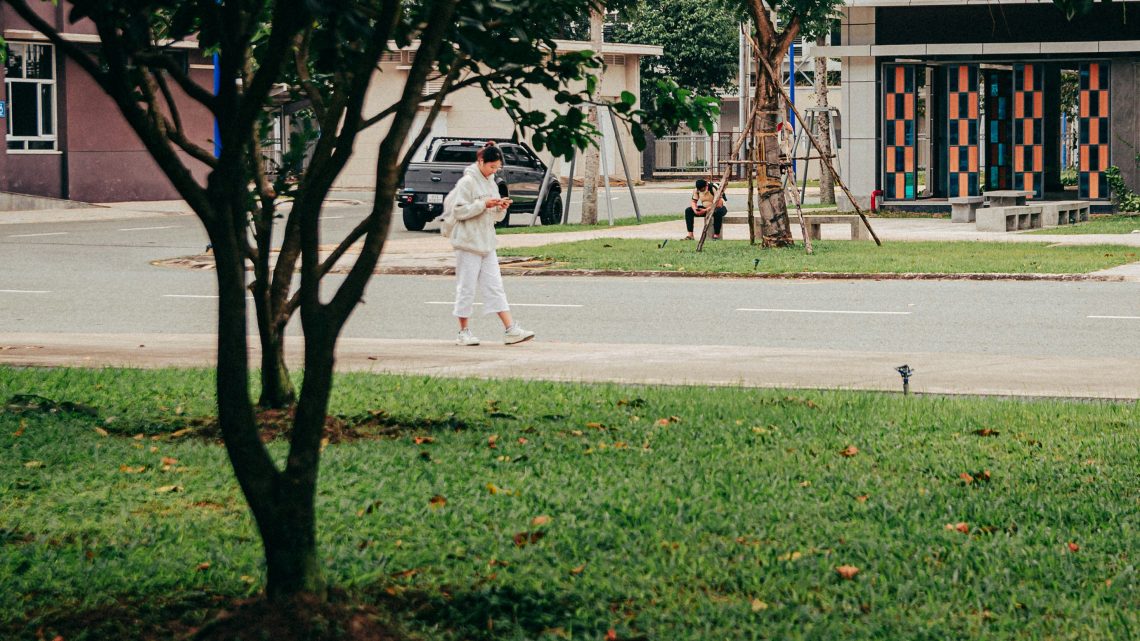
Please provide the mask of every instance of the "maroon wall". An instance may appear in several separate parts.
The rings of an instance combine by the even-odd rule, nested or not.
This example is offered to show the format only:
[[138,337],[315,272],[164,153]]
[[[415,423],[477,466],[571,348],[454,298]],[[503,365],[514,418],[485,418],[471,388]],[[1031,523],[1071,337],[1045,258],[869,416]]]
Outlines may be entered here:
[[[60,153],[7,154],[0,150],[0,189],[21,193],[67,198],[89,202],[175,199],[179,195],[120,113],[116,105],[78,65],[66,59],[57,69],[58,141]],[[212,151],[213,119],[207,110],[190,99],[171,82],[187,138]],[[10,30],[29,28],[6,5],[0,4],[0,23]],[[205,87],[212,87],[213,75],[210,69],[190,69],[191,79]],[[200,183],[204,183],[207,167],[183,154],[183,161]],[[50,23],[57,24],[57,13],[50,3],[31,3]],[[66,31],[74,33],[94,33],[93,25],[86,21],[66,26]],[[192,49],[189,53],[191,64],[210,63]]]

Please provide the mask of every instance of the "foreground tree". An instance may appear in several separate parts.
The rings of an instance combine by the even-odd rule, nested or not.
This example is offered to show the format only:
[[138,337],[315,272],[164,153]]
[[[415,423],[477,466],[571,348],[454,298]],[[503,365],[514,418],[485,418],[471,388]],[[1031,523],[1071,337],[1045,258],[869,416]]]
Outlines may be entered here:
[[[593,102],[601,60],[594,52],[559,52],[553,40],[558,25],[581,13],[589,0],[520,0],[511,3],[449,0],[340,2],[236,0],[183,3],[176,0],[75,0],[70,6],[70,20],[90,20],[102,41],[98,54],[63,37],[23,0],[2,0],[84,69],[113,101],[156,162],[205,227],[214,249],[218,290],[217,414],[229,458],[262,538],[267,568],[267,595],[280,599],[302,592],[325,594],[317,547],[315,500],[322,430],[332,384],[335,345],[378,262],[389,228],[396,187],[411,152],[399,154],[414,133],[413,150],[425,139],[446,95],[465,86],[481,86],[493,106],[506,110],[537,146],[562,154],[587,146],[595,134],[579,107]],[[299,310],[305,340],[304,373],[284,468],[277,467],[259,437],[249,385],[246,300],[250,264],[259,319]],[[308,166],[298,178],[278,260],[271,262],[273,217],[278,213],[276,195],[261,166],[259,123],[277,85],[295,78],[295,97],[310,100],[321,132]],[[379,148],[373,209],[328,255],[320,255],[319,209],[363,128],[379,124],[388,127]],[[368,114],[364,100],[382,54],[392,46],[407,47],[415,41],[419,45],[401,93]],[[166,43],[187,38],[196,33],[204,48],[216,51],[221,81],[216,95],[194,84]],[[221,133],[219,157],[185,135],[178,113],[190,100],[211,112]],[[634,126],[635,141],[645,143],[638,122],[663,131],[669,124],[633,108],[633,95],[625,95],[611,108]],[[322,279],[354,244],[360,252],[340,286],[322,292]],[[550,90],[566,110],[547,113],[522,107],[533,86]],[[707,104],[680,99],[671,114],[708,127]],[[411,131],[416,110],[429,103],[429,117],[418,133]],[[206,166],[207,178],[199,183],[191,170],[195,162]],[[300,290],[288,294],[299,257]],[[442,80],[441,90],[423,95],[428,80]],[[272,295],[281,305],[260,307]],[[185,98],[176,99],[171,84],[179,86]]]

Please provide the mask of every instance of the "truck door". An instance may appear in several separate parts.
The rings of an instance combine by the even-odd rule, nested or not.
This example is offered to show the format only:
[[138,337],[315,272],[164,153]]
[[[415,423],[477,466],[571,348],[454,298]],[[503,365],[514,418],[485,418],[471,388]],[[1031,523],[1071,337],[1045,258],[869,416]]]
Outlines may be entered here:
[[509,187],[511,197],[514,203],[512,210],[525,211],[533,211],[539,192],[545,168],[523,148],[516,145],[506,144],[501,146],[504,157],[504,164],[503,175]]

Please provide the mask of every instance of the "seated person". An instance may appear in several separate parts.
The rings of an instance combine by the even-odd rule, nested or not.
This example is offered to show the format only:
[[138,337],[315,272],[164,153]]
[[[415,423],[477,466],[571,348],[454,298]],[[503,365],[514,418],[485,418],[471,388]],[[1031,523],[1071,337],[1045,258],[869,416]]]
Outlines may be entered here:
[[703,179],[698,179],[695,184],[695,188],[692,193],[691,204],[685,211],[687,235],[684,239],[689,240],[693,239],[694,217],[703,217],[712,210],[713,216],[713,240],[719,240],[721,236],[723,218],[727,213],[724,196],[716,202],[715,209],[713,205],[713,199],[717,187],[716,183],[711,183]]

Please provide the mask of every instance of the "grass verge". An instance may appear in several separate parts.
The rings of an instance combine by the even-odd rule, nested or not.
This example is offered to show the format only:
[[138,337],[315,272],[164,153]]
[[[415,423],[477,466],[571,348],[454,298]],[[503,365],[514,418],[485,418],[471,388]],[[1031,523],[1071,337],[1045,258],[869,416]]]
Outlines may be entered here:
[[[1140,582],[1134,561],[1140,517],[1140,408],[1134,403],[1087,403],[895,396],[886,394],[478,381],[354,374],[338,377],[331,411],[346,417],[384,416],[405,428],[377,439],[330,444],[324,452],[318,501],[322,558],[331,581],[414,638],[431,639],[943,639],[1126,639],[1140,628]],[[162,638],[160,632],[195,630],[228,599],[251,595],[263,582],[258,539],[220,445],[182,430],[211,411],[211,374],[200,371],[0,369],[0,398],[24,392],[82,404],[96,411],[0,411],[0,638]],[[279,460],[285,447],[277,440],[268,446]]]
[[496,233],[500,235],[511,234],[551,233],[581,231],[645,224],[664,222],[678,219],[679,215],[643,215],[640,224],[635,217],[621,218],[616,218],[612,227],[607,221],[592,225],[570,224],[523,226],[515,226],[497,229]]
[[1033,231],[1027,233],[1041,235],[1105,234],[1130,234],[1140,229],[1140,215],[1130,215],[1113,214],[1109,215],[1092,215],[1089,221],[1072,225],[1068,225]]
[[786,273],[809,272],[838,273],[921,273],[940,274],[963,273],[1086,273],[1137,261],[1140,248],[1111,245],[1083,246],[1058,246],[1042,243],[928,242],[890,242],[881,247],[869,242],[831,241],[813,241],[814,255],[805,255],[802,245],[792,248],[763,250],[744,241],[707,242],[703,252],[696,252],[695,242],[676,240],[664,244],[654,240],[612,238],[546,245],[536,248],[501,248],[497,251],[503,256],[535,256],[554,261],[559,268],[577,269],[711,273]]

